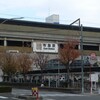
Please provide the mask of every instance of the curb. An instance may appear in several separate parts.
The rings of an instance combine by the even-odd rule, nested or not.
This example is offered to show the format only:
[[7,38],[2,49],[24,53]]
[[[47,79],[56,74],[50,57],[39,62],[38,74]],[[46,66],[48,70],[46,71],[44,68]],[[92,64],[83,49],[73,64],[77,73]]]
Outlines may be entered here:
[[[17,96],[16,98],[28,100],[36,100],[38,99],[34,96],[28,95],[30,96]],[[43,96],[42,98],[40,95],[39,100],[43,100]]]

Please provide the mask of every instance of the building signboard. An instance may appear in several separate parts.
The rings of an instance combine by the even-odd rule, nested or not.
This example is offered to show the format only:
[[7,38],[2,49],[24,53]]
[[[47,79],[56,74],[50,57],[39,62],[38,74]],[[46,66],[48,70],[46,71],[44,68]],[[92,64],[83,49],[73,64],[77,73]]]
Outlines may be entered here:
[[98,74],[96,72],[95,74],[91,74],[91,81],[94,82],[98,82]]

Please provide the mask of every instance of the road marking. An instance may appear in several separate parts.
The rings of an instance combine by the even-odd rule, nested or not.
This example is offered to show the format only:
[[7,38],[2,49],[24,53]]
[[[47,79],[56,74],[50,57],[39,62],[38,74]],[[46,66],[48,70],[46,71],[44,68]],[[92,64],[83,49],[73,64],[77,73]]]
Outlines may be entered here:
[[56,100],[54,99],[44,98],[43,100]]
[[26,99],[21,99],[13,97],[12,98],[12,99],[17,100],[24,100]]
[[0,96],[1,99],[7,99],[9,97]]
[[61,97],[66,96],[84,96],[80,94],[41,94],[41,96],[46,97],[51,96],[52,97],[57,96]]

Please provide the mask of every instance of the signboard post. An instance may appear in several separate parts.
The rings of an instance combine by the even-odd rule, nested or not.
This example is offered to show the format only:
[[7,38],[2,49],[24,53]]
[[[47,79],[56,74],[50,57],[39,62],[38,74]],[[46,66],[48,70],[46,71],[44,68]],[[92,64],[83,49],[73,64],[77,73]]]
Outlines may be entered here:
[[90,56],[90,57],[89,61],[91,65],[90,66],[90,92],[92,95],[92,76],[91,78],[92,74],[91,71],[91,67],[93,67],[93,65],[97,60],[96,54],[95,53],[91,53]]

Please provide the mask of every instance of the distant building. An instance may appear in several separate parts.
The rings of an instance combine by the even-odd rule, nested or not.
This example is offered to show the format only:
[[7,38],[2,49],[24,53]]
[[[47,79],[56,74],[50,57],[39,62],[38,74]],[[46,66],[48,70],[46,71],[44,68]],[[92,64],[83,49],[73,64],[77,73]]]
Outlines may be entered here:
[[46,22],[48,23],[59,24],[59,15],[55,14],[52,15],[46,18]]

